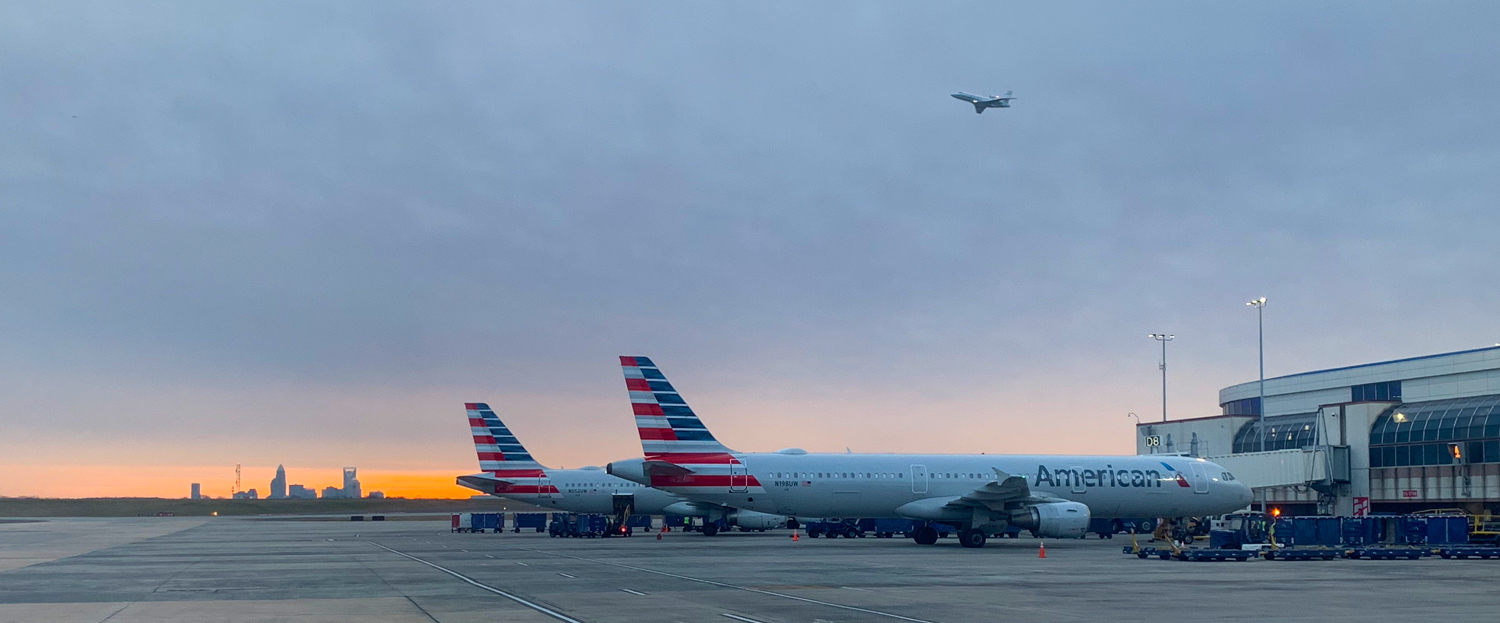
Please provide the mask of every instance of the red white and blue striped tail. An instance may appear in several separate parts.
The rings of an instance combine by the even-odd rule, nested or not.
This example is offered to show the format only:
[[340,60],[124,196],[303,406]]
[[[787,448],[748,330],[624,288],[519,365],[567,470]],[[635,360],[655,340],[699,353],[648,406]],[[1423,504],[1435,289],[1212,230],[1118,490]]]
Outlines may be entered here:
[[484,473],[500,479],[541,478],[546,477],[545,468],[533,460],[531,456],[500,420],[491,408],[485,403],[464,403],[481,469]]
[[718,442],[652,361],[646,357],[621,356],[620,360],[644,453],[647,458],[658,458],[676,463],[719,462],[725,461],[696,461],[692,459],[727,458],[732,451]]

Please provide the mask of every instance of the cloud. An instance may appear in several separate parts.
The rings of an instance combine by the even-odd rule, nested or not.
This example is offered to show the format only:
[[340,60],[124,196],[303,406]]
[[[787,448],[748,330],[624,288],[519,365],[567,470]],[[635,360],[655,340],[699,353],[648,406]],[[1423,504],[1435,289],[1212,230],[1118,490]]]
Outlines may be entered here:
[[[774,411],[775,429],[723,423],[755,445],[841,447],[901,432],[922,449],[974,449],[966,428],[1014,431],[994,450],[1130,451],[1123,413],[1157,409],[1154,330],[1174,331],[1172,401],[1186,416],[1215,412],[1218,388],[1253,376],[1253,323],[1242,301],[1268,295],[1268,370],[1278,373],[1491,344],[1494,268],[1496,133],[1497,51],[1484,4],[1399,8],[1276,4],[1251,7],[848,3],[774,6],[578,3],[417,6],[377,3],[283,6],[58,4],[7,6],[0,29],[0,339],[2,433],[63,449],[84,425],[122,443],[120,460],[200,462],[202,453],[260,463],[380,462],[398,451],[413,470],[444,464],[465,445],[451,411],[463,400],[487,399],[533,430],[556,463],[598,463],[635,450],[621,418],[615,354],[650,354],[717,408],[747,420]],[[975,115],[947,92],[1013,90],[1017,107]]]

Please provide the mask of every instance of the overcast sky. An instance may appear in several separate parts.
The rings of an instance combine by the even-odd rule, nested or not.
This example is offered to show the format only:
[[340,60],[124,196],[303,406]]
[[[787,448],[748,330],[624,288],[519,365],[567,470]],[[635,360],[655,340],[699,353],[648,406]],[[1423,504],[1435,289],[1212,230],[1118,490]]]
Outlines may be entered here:
[[[1170,331],[1170,405],[1174,418],[1218,413],[1217,389],[1255,378],[1255,314],[1244,301],[1266,295],[1267,375],[1497,344],[1500,210],[1500,7],[1493,3],[1026,3],[100,3],[0,2],[0,495],[185,494],[188,479],[225,489],[237,461],[250,470],[360,468],[445,474],[476,470],[461,403],[488,400],[544,464],[574,466],[639,455],[616,355],[651,355],[724,443],[741,450],[1132,453],[1132,412],[1160,418],[1159,346],[1145,334]],[[1016,93],[1015,108],[977,114],[949,92]]]

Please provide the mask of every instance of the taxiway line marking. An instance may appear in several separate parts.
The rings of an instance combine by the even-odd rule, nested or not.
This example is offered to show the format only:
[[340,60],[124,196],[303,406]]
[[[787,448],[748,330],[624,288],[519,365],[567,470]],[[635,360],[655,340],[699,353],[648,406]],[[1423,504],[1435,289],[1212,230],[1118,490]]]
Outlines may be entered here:
[[622,588],[621,591],[631,594],[639,596],[646,596],[646,594],[641,592],[636,591],[628,588]]
[[890,618],[911,623],[934,623],[934,622],[886,612],[781,593],[698,578],[619,563],[587,558],[550,551],[529,549],[540,553],[623,568],[715,586],[739,590],[797,601]]
[[368,542],[377,547],[448,574],[478,588],[482,589],[501,596],[566,623],[583,623],[583,622],[500,589],[479,582],[462,574],[447,568],[410,555],[374,542]]
[[562,573],[560,572],[557,574],[563,577],[572,579],[576,579],[576,576],[571,575],[566,573]]
[[527,563],[517,561],[516,564],[522,566],[529,566],[529,564]]
[[762,623],[756,620],[732,614],[726,613],[721,613],[721,617],[722,616],[740,621],[747,623]]

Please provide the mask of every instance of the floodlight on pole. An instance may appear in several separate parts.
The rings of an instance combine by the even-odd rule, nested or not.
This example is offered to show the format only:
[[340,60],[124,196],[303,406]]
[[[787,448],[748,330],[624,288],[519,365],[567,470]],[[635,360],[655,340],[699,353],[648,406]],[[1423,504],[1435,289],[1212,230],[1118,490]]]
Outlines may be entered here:
[[1256,307],[1258,316],[1259,370],[1259,395],[1257,409],[1258,414],[1259,442],[1259,450],[1264,452],[1265,428],[1264,420],[1265,416],[1264,337],[1263,311],[1267,301],[1266,297],[1259,297],[1248,302],[1246,305]]
[[1161,360],[1159,365],[1162,375],[1162,421],[1167,422],[1167,374],[1166,351],[1166,343],[1174,339],[1175,335],[1160,333],[1154,333],[1147,336],[1161,342],[1162,350]]

